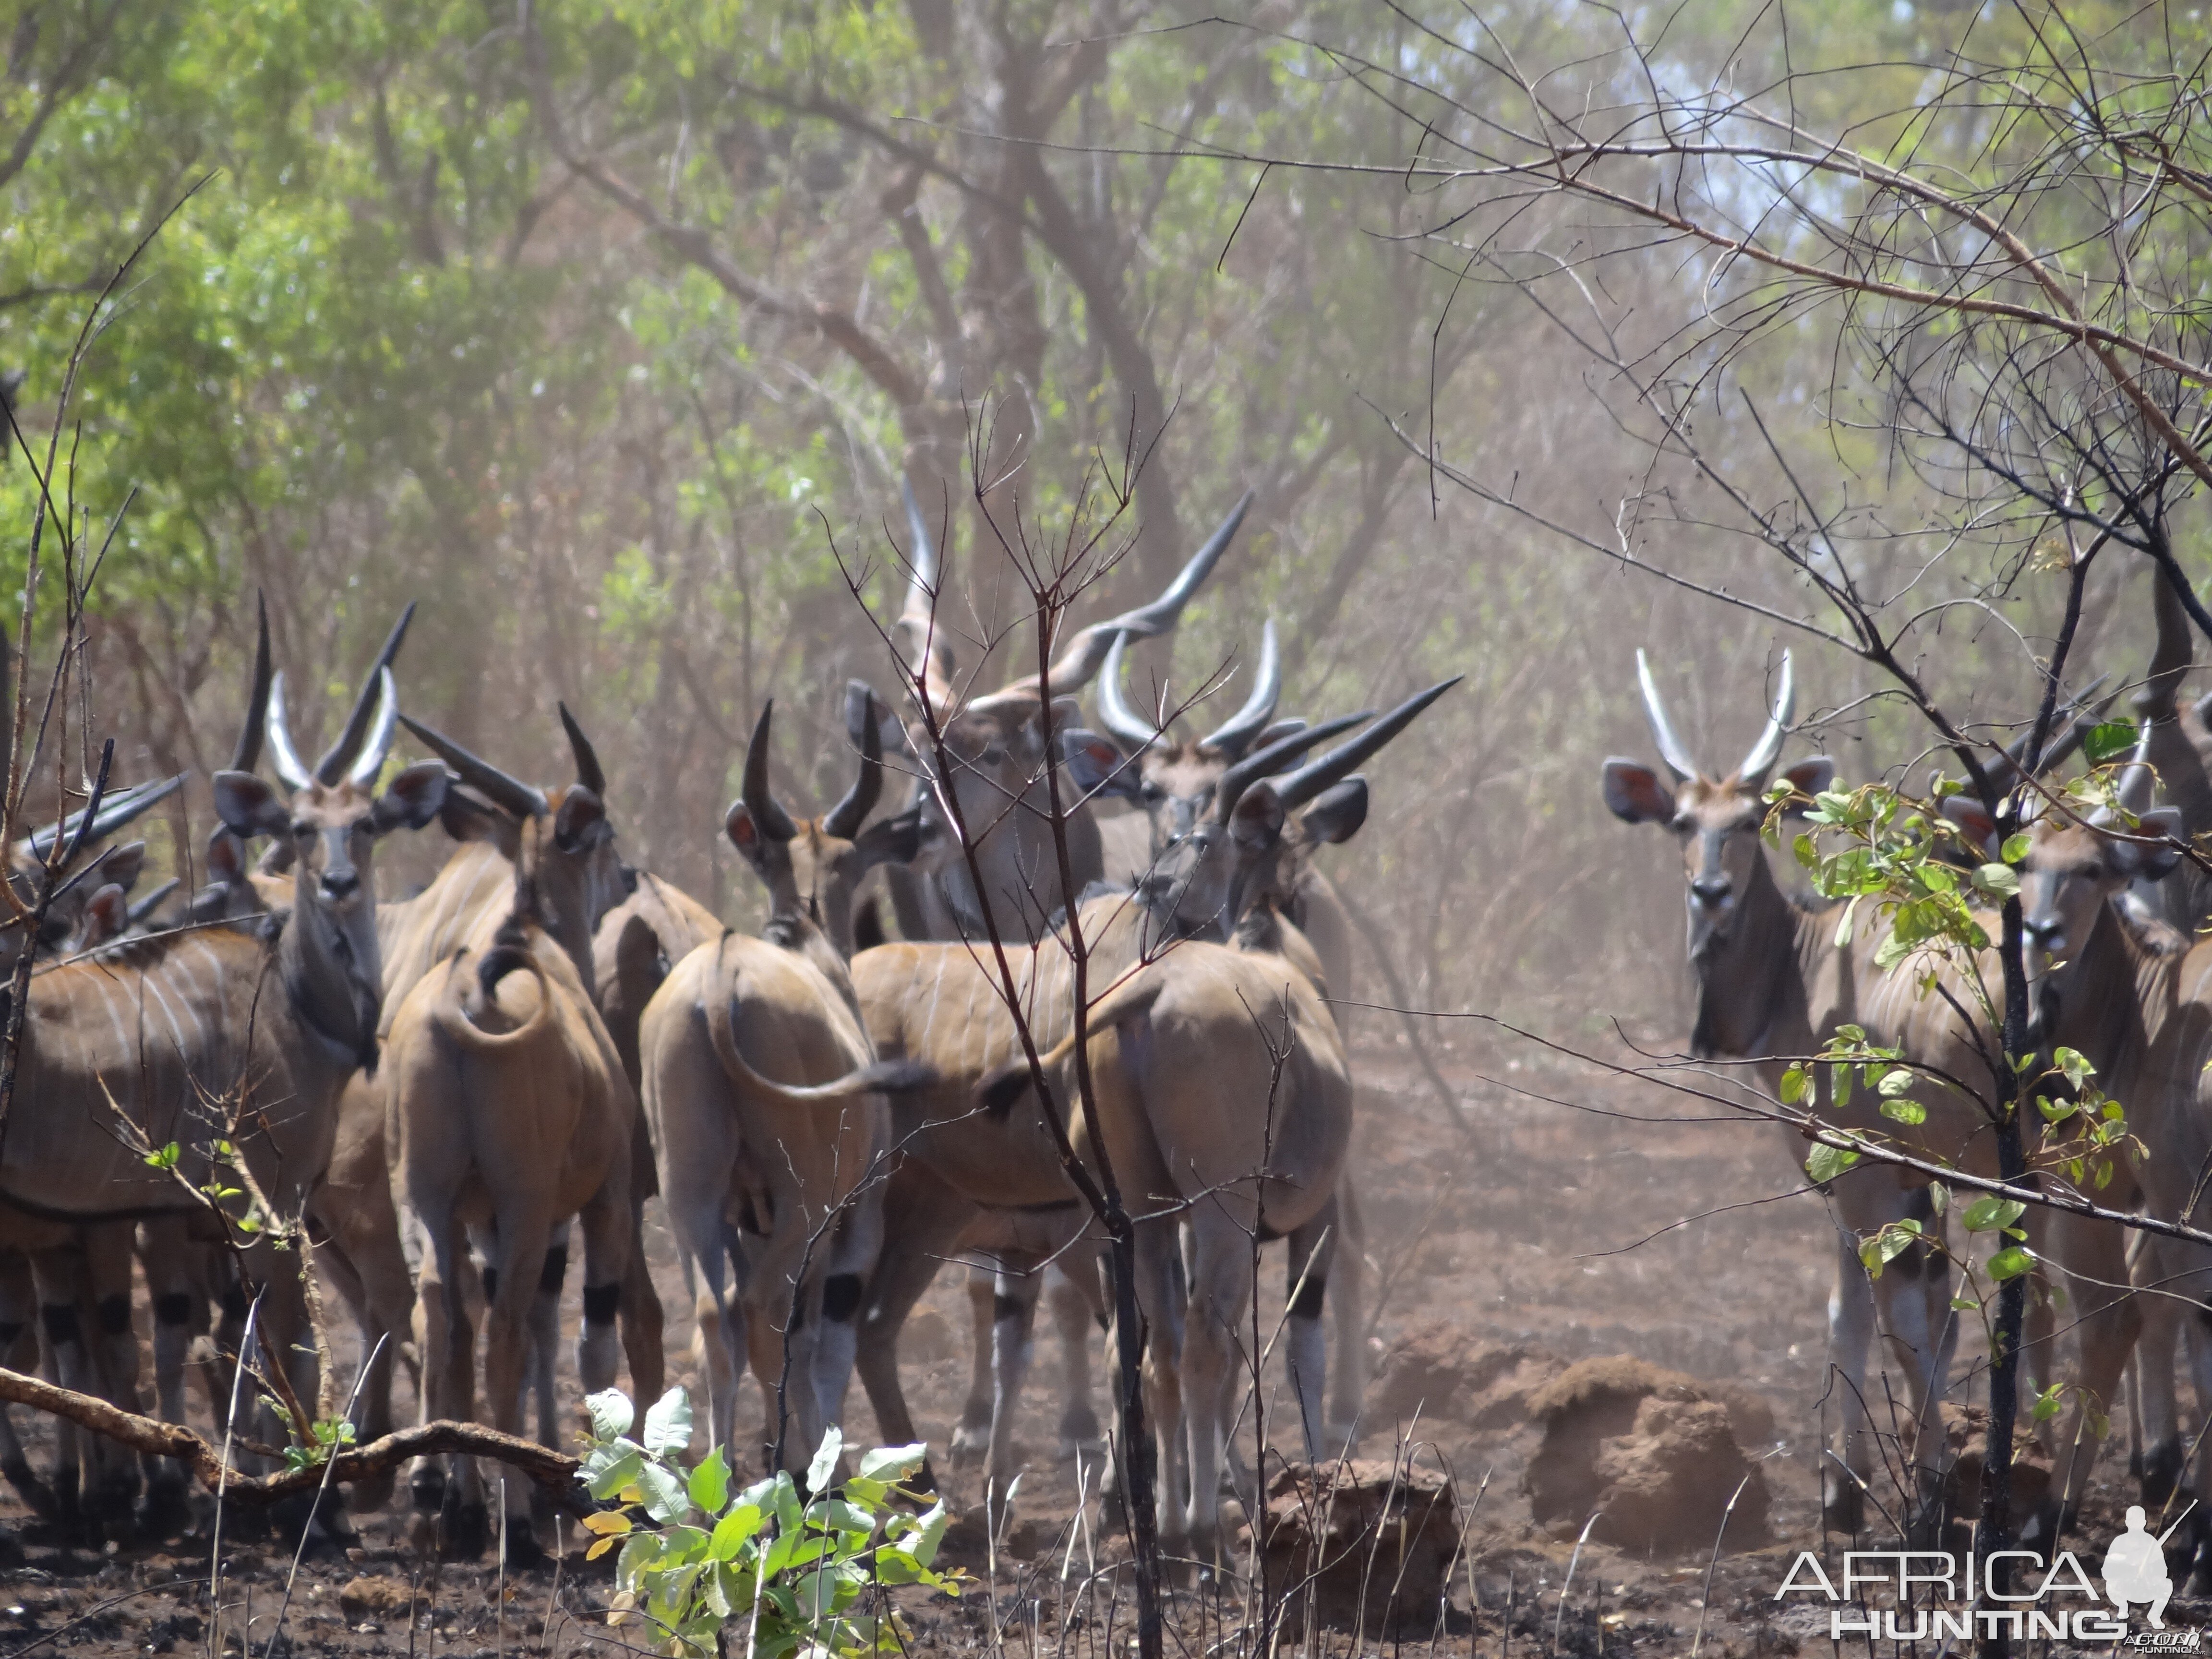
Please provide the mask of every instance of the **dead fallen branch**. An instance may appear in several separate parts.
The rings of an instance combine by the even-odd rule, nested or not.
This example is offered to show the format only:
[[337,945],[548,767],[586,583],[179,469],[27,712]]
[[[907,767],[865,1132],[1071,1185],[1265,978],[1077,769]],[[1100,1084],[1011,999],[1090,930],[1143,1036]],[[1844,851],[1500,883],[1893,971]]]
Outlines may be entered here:
[[[325,1469],[320,1462],[265,1476],[246,1474],[228,1466],[216,1447],[190,1429],[121,1410],[106,1401],[0,1367],[0,1401],[45,1411],[146,1455],[173,1458],[187,1466],[210,1492],[220,1488],[227,1500],[265,1505],[295,1493],[312,1492],[325,1482]],[[597,1508],[575,1480],[578,1459],[481,1425],[446,1420],[404,1430],[337,1455],[328,1480],[336,1485],[379,1476],[419,1455],[459,1453],[495,1458],[532,1479],[557,1508],[579,1516]]]

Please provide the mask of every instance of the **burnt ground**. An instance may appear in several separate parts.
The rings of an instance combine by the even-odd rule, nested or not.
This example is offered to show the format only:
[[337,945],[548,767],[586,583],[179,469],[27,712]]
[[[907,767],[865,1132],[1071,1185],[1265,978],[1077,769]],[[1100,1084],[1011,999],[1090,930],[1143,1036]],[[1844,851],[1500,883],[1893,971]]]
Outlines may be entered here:
[[[1466,1102],[1467,1129],[1455,1127],[1401,1050],[1364,1030],[1361,1112],[1354,1153],[1368,1231],[1370,1359],[1425,1343],[1502,1380],[1479,1401],[1424,1399],[1410,1431],[1419,1461],[1454,1476],[1466,1536],[1444,1620],[1391,1644],[1474,1653],[1775,1653],[1830,1651],[1825,1609],[1778,1607],[1771,1595],[1799,1548],[1821,1548],[1817,1472],[1829,1226],[1817,1195],[1800,1194],[1776,1132],[1713,1122],[1651,1121],[1674,1108],[1654,1090],[1471,1050],[1446,1060]],[[1775,1426],[1743,1452],[1758,1462],[1770,1499],[1763,1539],[1716,1558],[1709,1531],[1635,1553],[1538,1526],[1521,1482],[1540,1438],[1514,1393],[1515,1379],[1549,1376],[1565,1360],[1627,1354],[1763,1401]],[[999,1550],[987,1551],[975,1473],[951,1468],[945,1450],[968,1377],[964,1275],[946,1272],[908,1331],[907,1390],[960,1520],[947,1550],[979,1583],[959,1604],[909,1597],[903,1606],[919,1649],[1127,1650],[1132,1601],[1104,1594],[1121,1548],[1103,1523],[1078,1528],[1074,1469],[1052,1456],[1058,1363],[1050,1337],[1042,1339],[1025,1419],[1030,1461]],[[434,1563],[410,1547],[404,1516],[360,1516],[357,1548],[311,1550],[294,1582],[282,1629],[291,1652],[337,1656],[617,1652],[634,1630],[607,1631],[599,1617],[610,1587],[605,1561],[507,1577],[492,1564]],[[9,1493],[0,1499],[0,1655],[209,1652],[210,1559],[204,1536],[85,1550],[57,1543]],[[294,1539],[232,1539],[222,1549],[219,1638],[224,1652],[266,1652],[283,1602]],[[1183,1572],[1170,1622],[1171,1652],[1232,1652],[1247,1595],[1239,1580]],[[2118,1422],[2075,1549],[2100,1556],[2130,1487]],[[648,1240],[669,1318],[671,1382],[692,1382],[688,1316],[665,1229],[654,1219]],[[1376,1389],[1362,1454],[1387,1457],[1403,1432]],[[873,1444],[873,1421],[856,1387],[845,1425],[850,1443]],[[1283,1269],[1262,1268],[1263,1326],[1281,1307]],[[2176,1601],[2169,1623],[2212,1623],[2212,1605]],[[1960,1393],[1972,1398],[1976,1340],[1961,1341]],[[52,1433],[19,1410],[39,1458],[51,1453]],[[749,1390],[739,1428],[760,1428],[759,1397]]]

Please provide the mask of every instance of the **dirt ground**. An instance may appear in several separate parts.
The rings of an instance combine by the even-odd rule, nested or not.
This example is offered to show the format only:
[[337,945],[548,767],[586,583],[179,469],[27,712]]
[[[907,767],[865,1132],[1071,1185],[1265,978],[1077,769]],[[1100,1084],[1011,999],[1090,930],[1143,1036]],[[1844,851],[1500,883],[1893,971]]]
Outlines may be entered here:
[[[1485,1050],[1447,1055],[1445,1069],[1464,1099],[1465,1129],[1453,1126],[1403,1049],[1371,1028],[1359,1034],[1360,1115],[1354,1153],[1367,1236],[1370,1363],[1410,1345],[1462,1348],[1500,1376],[1479,1401],[1424,1399],[1409,1435],[1416,1461],[1452,1476],[1466,1540],[1442,1626],[1401,1632],[1390,1644],[1472,1654],[1830,1652],[1826,1609],[1778,1605],[1772,1595],[1799,1548],[1820,1548],[1818,1449],[1829,1227],[1819,1198],[1802,1194],[1774,1133],[1717,1122],[1652,1121],[1671,1109],[1658,1092]],[[0,1503],[0,1659],[55,1650],[94,1654],[267,1651],[280,1629],[289,1651],[333,1656],[618,1652],[629,1632],[604,1627],[607,1562],[507,1577],[493,1564],[437,1564],[410,1550],[402,1515],[360,1517],[358,1548],[309,1552],[286,1599],[294,1540],[227,1538],[221,1553],[219,1633],[210,1626],[210,1547],[205,1536],[89,1553],[47,1538],[9,1493]],[[1515,1388],[1578,1358],[1624,1354],[1735,1390],[1737,1430],[1771,1411],[1765,1442],[1740,1448],[1759,1468],[1770,1498],[1763,1536],[1716,1558],[1710,1535],[1639,1554],[1535,1524],[1522,1480],[1540,1439]],[[1130,1597],[1105,1595],[1121,1550],[1101,1522],[1079,1526],[1075,1469],[1053,1457],[1058,1364],[1050,1336],[1042,1338],[1024,1419],[1030,1461],[997,1550],[987,1549],[975,1473],[953,1468],[945,1450],[969,1376],[964,1274],[944,1272],[908,1332],[907,1389],[959,1521],[947,1550],[979,1583],[962,1601],[908,1604],[916,1646],[1105,1653],[1129,1646]],[[1170,1648],[1187,1654],[1242,1653],[1247,1588],[1234,1576],[1182,1573],[1170,1622]],[[2100,1555],[2127,1498],[2124,1426],[2117,1421],[2089,1510],[2070,1547]],[[691,1384],[690,1325],[665,1224],[652,1218],[648,1241],[668,1316],[671,1381]],[[1388,1457],[1406,1433],[1371,1387],[1363,1455]],[[857,1387],[846,1420],[848,1442],[873,1444],[874,1424]],[[1261,1287],[1270,1322],[1284,1295],[1281,1266],[1268,1264]],[[2168,1622],[2196,1626],[2212,1609],[2177,1599]],[[1961,1390],[1972,1397],[1976,1340],[1961,1341]],[[36,1459],[52,1449],[44,1425],[27,1424]],[[1375,1651],[1342,1634],[1326,1638],[1332,1651]],[[758,1431],[760,1406],[750,1395],[739,1428]]]

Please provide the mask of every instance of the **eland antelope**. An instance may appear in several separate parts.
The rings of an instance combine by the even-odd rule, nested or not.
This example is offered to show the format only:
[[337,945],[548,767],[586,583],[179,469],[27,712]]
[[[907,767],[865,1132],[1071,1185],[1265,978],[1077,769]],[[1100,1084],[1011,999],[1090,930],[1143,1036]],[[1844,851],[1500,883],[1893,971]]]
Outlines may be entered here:
[[[1875,965],[1884,929],[1863,925],[1838,942],[1844,903],[1802,907],[1784,896],[1759,841],[1769,808],[1765,795],[1795,708],[1792,666],[1785,652],[1773,711],[1749,755],[1724,778],[1702,772],[1670,723],[1642,653],[1638,672],[1646,718],[1671,783],[1642,763],[1617,757],[1606,761],[1601,779],[1607,807],[1626,822],[1664,824],[1682,842],[1687,894],[1688,952],[1698,992],[1692,1052],[1746,1062],[1766,1098],[1775,1098],[1785,1066],[1816,1052],[1846,1024],[1862,1027],[1870,1042],[1899,1048],[1909,1063],[1958,1079],[1985,1074],[1986,1036],[1959,1015],[1978,1001],[1975,983],[1996,983],[1995,963],[1957,963],[1926,949],[1890,971]],[[1929,1488],[1939,1471],[1938,1414],[1958,1331],[1949,1307],[1949,1263],[1940,1249],[1914,1246],[1872,1279],[1858,1257],[1860,1241],[1902,1219],[1935,1225],[1924,1185],[1870,1165],[1844,1173],[1826,1189],[1837,1247],[1828,1307],[1828,1364],[1841,1395],[1841,1445],[1823,1468],[1823,1509],[1831,1524],[1854,1532],[1863,1523],[1863,1496],[1874,1472],[1875,1429],[1867,1396],[1867,1352],[1878,1327],[1906,1375],[1906,1461]],[[1826,1120],[1901,1141],[1925,1156],[1991,1174],[1988,1121],[1978,1107],[1948,1088],[1929,1086],[1926,1121],[1908,1129],[1880,1116],[1864,1093],[1839,1107],[1826,1068],[1816,1068],[1814,1108]],[[1832,783],[1833,763],[1815,756],[1780,772],[1799,797],[1816,796]],[[2077,711],[2043,763],[2045,769],[2071,749],[2087,720]],[[2059,1229],[2052,1248],[2062,1255],[2081,1249],[2070,1228]],[[1802,1138],[1784,1127],[1793,1166],[1802,1158]],[[2019,775],[2015,756],[1994,763],[2008,784]],[[2045,1218],[2035,1211],[2026,1224],[2039,1245]],[[1973,811],[1954,800],[1947,809],[1955,820]]]
[[[418,1372],[420,1358],[409,1338],[415,1311],[414,1272],[399,1233],[387,1147],[385,1077],[363,1072],[351,1081],[341,1098],[338,1133],[329,1170],[309,1212],[321,1236],[321,1259],[361,1329],[364,1352],[375,1357],[361,1390],[361,1423],[364,1434],[389,1428],[391,1367],[396,1357]],[[379,906],[378,924],[385,963],[384,1038],[407,992],[451,955],[495,931],[513,907],[516,819],[469,786],[450,790],[441,822],[460,845],[430,885],[411,899]],[[630,1264],[617,1315],[634,1387],[643,1395],[659,1388],[664,1376],[659,1307],[637,1238],[635,1206]],[[563,1227],[550,1242],[532,1308],[531,1382],[538,1399],[539,1435],[549,1444],[557,1438],[552,1379],[560,1289],[565,1279],[568,1234]],[[566,866],[562,881],[578,888],[627,882],[596,842],[540,849],[550,864]],[[596,792],[604,788],[604,775],[589,742],[565,708],[561,711],[580,784]],[[482,1529],[480,1512],[469,1494],[457,1494],[453,1538],[459,1544]],[[390,1497],[389,1478],[356,1486],[350,1498],[356,1508],[378,1508]],[[250,893],[210,891],[197,902],[247,905]],[[486,1289],[496,1288],[495,1266],[485,1276]]]
[[[1305,834],[1323,841],[1348,837],[1365,817],[1365,782],[1351,775],[1455,681],[1447,681],[1411,698],[1341,746],[1279,779],[1226,772],[1208,809],[1172,847],[1144,895],[1148,921],[1176,942],[1135,963],[1091,1011],[1086,1023],[1097,1126],[1138,1228],[1137,1297],[1152,1337],[1147,1396],[1163,1472],[1188,1471],[1179,1504],[1170,1477],[1161,1480],[1162,1529],[1206,1553],[1218,1549],[1222,1457],[1249,1514],[1260,1498],[1233,1440],[1239,1333],[1251,1297],[1254,1243],[1282,1237],[1289,1243],[1288,1368],[1308,1460],[1328,1455],[1322,1419],[1327,1353],[1320,1319],[1337,1236],[1338,1189],[1351,1132],[1353,1095],[1340,1039],[1317,983],[1318,958],[1271,903],[1285,874],[1278,858],[1289,813],[1310,806]],[[977,1096],[988,1112],[1007,1114],[1033,1082],[1026,1062],[1012,1062],[981,1083]],[[1072,1028],[1040,1057],[1048,1079],[1063,1073],[1077,1042]],[[1089,1128],[1064,1084],[1068,1136],[1085,1156]],[[1215,925],[1232,930],[1233,943],[1201,936]]]
[[[611,1386],[618,1352],[613,1324],[635,1256],[629,1164],[638,1106],[592,1000],[592,930],[623,894],[599,763],[563,708],[580,776],[574,785],[541,789],[514,779],[419,721],[406,725],[489,805],[507,873],[506,903],[477,908],[463,937],[446,944],[394,1010],[385,1048],[386,1148],[403,1243],[414,1261],[425,1419],[474,1416],[473,1330],[458,1277],[468,1228],[489,1243],[484,1389],[493,1425],[519,1433],[532,1332],[553,1247],[574,1217],[583,1223],[585,1268],[578,1366],[586,1394]],[[484,1544],[481,1479],[473,1459],[458,1457],[449,1472],[424,1458],[410,1474],[416,1509],[441,1512],[448,1548],[473,1554]],[[506,1556],[517,1563],[539,1559],[526,1483],[502,1480]],[[422,920],[458,920],[448,901],[437,901]]]
[[[397,696],[387,670],[379,672],[373,720],[356,744],[325,757],[327,778],[299,764],[285,727],[281,674],[272,688],[268,725],[289,799],[250,774],[225,771],[215,779],[217,811],[236,835],[283,836],[294,850],[289,914],[256,927],[203,927],[125,940],[34,975],[25,1013],[23,1060],[0,1164],[0,1201],[36,1218],[84,1224],[199,1212],[219,1165],[248,1176],[228,1207],[265,1203],[276,1218],[297,1217],[328,1160],[338,1089],[373,1047],[380,992],[374,916],[373,847],[380,835],[426,823],[441,804],[446,774],[434,764],[408,769],[380,795],[370,793],[391,743]],[[299,1399],[316,1395],[297,1255],[276,1254],[264,1232],[248,1237],[240,1260],[263,1300],[261,1350],[285,1370]],[[150,1167],[142,1146],[178,1148],[169,1168]]]
[[[1860,928],[1847,948],[1835,944],[1839,907],[1802,908],[1783,893],[1760,844],[1767,787],[1794,714],[1794,681],[1787,653],[1771,715],[1745,758],[1725,776],[1703,772],[1671,725],[1642,651],[1637,662],[1644,711],[1668,778],[1639,762],[1616,757],[1604,762],[1601,781],[1606,807],[1624,822],[1666,826],[1682,843],[1688,921],[1688,953],[1698,990],[1692,1053],[1748,1062],[1763,1093],[1775,1098],[1790,1061],[1817,1051],[1844,1024],[1858,1021],[1858,989],[1875,977],[1874,928]],[[1829,1523],[1854,1533],[1863,1522],[1863,1494],[1874,1471],[1875,1428],[1866,1397],[1866,1354],[1878,1322],[1907,1377],[1916,1457],[1924,1449],[1954,1337],[1948,1264],[1939,1252],[1909,1250],[1874,1281],[1858,1259],[1859,1238],[1916,1212],[1913,1201],[1889,1171],[1870,1168],[1847,1171],[1829,1189],[1836,1252],[1828,1309],[1828,1375],[1838,1382],[1843,1419],[1839,1462],[1823,1464],[1823,1509]],[[1800,796],[1814,797],[1833,781],[1833,761],[1814,756],[1780,773]],[[1802,1141],[1786,1130],[1792,1165],[1802,1162]]]
[[[881,788],[879,725],[872,694],[858,684],[848,692],[848,722],[860,751],[859,775],[848,793],[822,817],[796,822],[774,796],[768,772],[773,703],[764,708],[748,745],[742,793],[726,817],[726,833],[768,890],[771,915],[760,939],[724,930],[677,963],[643,1012],[638,1034],[642,1096],[709,1383],[712,1442],[730,1444],[739,1369],[746,1358],[768,1400],[770,1440],[791,1470],[803,1469],[840,1408],[852,1364],[862,1286],[880,1249],[886,1121],[880,1091],[912,1085],[912,1067],[880,1067],[862,1025],[849,973],[852,893],[872,867],[911,857],[916,829],[913,811],[862,828]],[[729,1295],[724,1272],[738,1267],[738,1296]]]
[[1071,885],[1064,885],[1048,801],[1046,732],[1073,726],[1073,696],[1097,676],[1111,646],[1124,635],[1149,639],[1169,631],[1233,539],[1254,498],[1249,491],[1159,597],[1144,606],[1079,630],[1052,661],[1044,677],[1058,707],[1045,708],[1039,675],[1023,675],[989,694],[963,698],[952,680],[954,661],[937,608],[943,569],[927,523],[909,485],[905,498],[913,549],[909,584],[896,630],[904,642],[911,695],[918,705],[904,726],[902,745],[915,765],[921,844],[907,875],[888,872],[902,936],[910,940],[981,938],[983,910],[946,801],[950,796],[970,838],[994,917],[1006,939],[1036,939],[1052,916],[1071,908],[1084,889],[1106,874],[1098,824],[1089,809],[1076,805],[1064,815]]
[[[854,957],[853,976],[870,1036],[880,1056],[920,1060],[939,1080],[930,1091],[893,1102],[895,1142],[900,1152],[884,1196],[886,1252],[866,1292],[859,1370],[882,1432],[894,1441],[917,1437],[898,1378],[896,1342],[907,1318],[946,1258],[984,1255],[994,1266],[970,1274],[970,1298],[980,1304],[970,1389],[953,1442],[957,1455],[983,1455],[994,1479],[1009,1474],[1013,1416],[1028,1360],[1030,1323],[1047,1264],[1066,1265],[1054,1310],[1060,1327],[1066,1386],[1060,1430],[1062,1442],[1083,1443],[1097,1437],[1088,1376],[1088,1326],[1105,1312],[1079,1200],[1068,1189],[1055,1147],[1040,1125],[992,1126],[975,1118],[969,1098],[975,1080],[1018,1051],[1018,1033],[1005,1011],[994,966],[966,943],[917,942],[881,945]],[[1066,1030],[1070,969],[1064,945],[1057,939],[1009,952],[1040,1038]],[[1094,900],[1079,909],[1097,973],[1110,976],[1150,948],[1140,907],[1126,896]],[[1359,715],[1297,732],[1251,757],[1255,778],[1365,719]]]
[[[892,1440],[914,1437],[897,1372],[896,1335],[945,1252],[955,1247],[977,1212],[1019,1218],[1032,1236],[1024,1242],[1032,1260],[1070,1249],[1085,1235],[1090,1218],[1069,1185],[1055,1140],[1036,1112],[976,1113],[975,1088],[1020,1055],[1020,1037],[993,964],[966,945],[901,944],[860,953],[854,961],[854,986],[879,1055],[921,1060],[937,1079],[931,1090],[893,1101],[893,1130],[903,1162],[887,1199],[884,1267],[868,1287],[860,1369],[882,1432]],[[1114,994],[1112,987],[1198,925],[1171,903],[1204,887],[1219,866],[1232,866],[1220,883],[1216,912],[1246,893],[1234,854],[1213,835],[1211,816],[1180,853],[1177,872],[1147,894],[1097,896],[1080,906],[1068,924],[1083,928],[1091,995]],[[1008,955],[1030,1033],[1040,1045],[1065,1042],[1074,1030],[1072,956],[1057,938]],[[1291,1276],[1306,1285],[1291,1320],[1302,1418],[1310,1443],[1319,1445],[1323,1357],[1316,1343],[1328,1261],[1310,1239]],[[995,1482],[1011,1474],[1011,1419],[1026,1359],[1030,1299],[1001,1303],[993,1342],[996,1382],[988,1470]],[[1422,695],[1282,784],[1294,805],[1313,799],[1395,736],[1442,688]],[[1365,717],[1316,726],[1248,757],[1249,772],[1230,774],[1224,792],[1233,800],[1295,754]],[[1332,1214],[1315,1224],[1314,1237],[1333,1245]],[[1313,1213],[1334,1206],[1334,1169]]]
[[[1069,752],[1080,784],[1133,800],[1150,833],[1127,878],[1133,884],[1147,878],[1158,859],[1192,830],[1210,808],[1224,774],[1253,749],[1263,749],[1304,729],[1304,721],[1274,721],[1283,680],[1276,625],[1266,621],[1252,690],[1231,719],[1202,738],[1178,740],[1127,699],[1123,688],[1123,640],[1117,638],[1101,672],[1097,691],[1099,724],[1135,764],[1134,769],[1073,741]],[[1305,854],[1278,862],[1282,884],[1270,900],[1315,951],[1338,1031],[1348,1048],[1353,1022],[1346,1004],[1355,1000],[1351,917],[1338,890],[1309,855],[1317,842],[1301,835],[1295,822],[1284,848]],[[1328,1440],[1332,1446],[1354,1445],[1364,1395],[1366,1348],[1361,1291],[1365,1241],[1354,1188],[1348,1172],[1339,1201],[1342,1251],[1331,1297],[1334,1343]]]
[[[909,583],[896,630],[902,639],[912,713],[905,723],[890,722],[890,740],[914,768],[921,844],[910,866],[886,865],[884,877],[905,941],[980,939],[984,907],[947,805],[955,805],[974,848],[992,915],[1005,939],[1033,942],[1091,886],[1129,864],[1145,838],[1135,815],[1102,818],[1089,801],[1063,802],[1067,878],[1064,881],[1049,808],[1045,732],[1073,727],[1073,695],[1097,676],[1109,647],[1126,635],[1146,639],[1167,633],[1231,543],[1254,499],[1249,490],[1164,592],[1150,604],[1079,631],[1052,661],[1046,675],[1056,707],[1044,708],[1038,675],[1023,675],[993,693],[963,699],[939,606],[944,563],[911,485],[903,488],[911,549]],[[1078,1440],[1094,1437],[1096,1421],[1081,1384],[1086,1322],[1096,1293],[1055,1272],[1053,1295],[1068,1364],[1063,1428]],[[980,1450],[991,1409],[984,1334],[993,1324],[994,1273],[971,1269],[969,1288],[975,1363],[955,1451]],[[981,1218],[965,1248],[1004,1267],[1021,1243]],[[881,928],[870,915],[859,930],[867,943],[880,942]]]

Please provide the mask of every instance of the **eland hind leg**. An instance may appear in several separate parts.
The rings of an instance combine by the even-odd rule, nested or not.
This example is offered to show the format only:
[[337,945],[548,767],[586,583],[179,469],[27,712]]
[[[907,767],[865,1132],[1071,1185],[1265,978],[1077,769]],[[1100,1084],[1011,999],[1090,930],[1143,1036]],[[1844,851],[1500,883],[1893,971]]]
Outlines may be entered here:
[[860,1325],[866,1282],[877,1269],[884,1238],[883,1203],[878,1188],[872,1182],[847,1199],[848,1208],[833,1231],[830,1258],[823,1280],[822,1327],[817,1347],[815,1377],[821,1415],[826,1425],[839,1425],[857,1359]]
[[1109,1311],[1103,1291],[1103,1256],[1098,1243],[1085,1235],[1066,1247],[1047,1270],[1043,1296],[1053,1315],[1062,1367],[1062,1410],[1058,1430],[1057,1455],[1062,1462],[1072,1460],[1079,1451],[1090,1453],[1103,1444],[1103,1434],[1097,1410],[1091,1366],[1091,1342],[1106,1328]]
[[[40,1368],[39,1306],[30,1260],[18,1250],[0,1249],[0,1364],[27,1374]],[[53,1490],[34,1472],[24,1447],[16,1435],[8,1405],[0,1401],[0,1472],[35,1516],[50,1524],[58,1519]]]
[[996,1277],[994,1268],[975,1261],[967,1266],[964,1297],[969,1316],[970,1375],[961,1414],[951,1437],[951,1455],[956,1469],[987,1460],[991,1442],[994,1409]]

